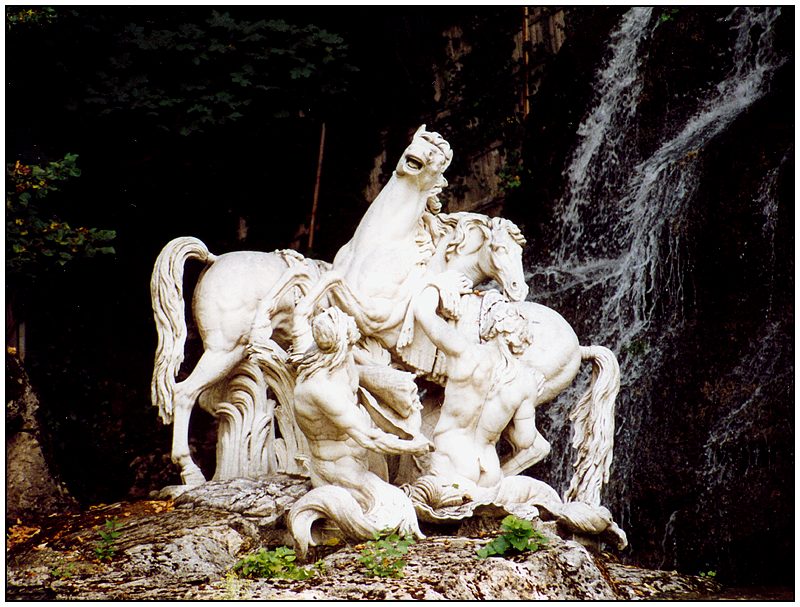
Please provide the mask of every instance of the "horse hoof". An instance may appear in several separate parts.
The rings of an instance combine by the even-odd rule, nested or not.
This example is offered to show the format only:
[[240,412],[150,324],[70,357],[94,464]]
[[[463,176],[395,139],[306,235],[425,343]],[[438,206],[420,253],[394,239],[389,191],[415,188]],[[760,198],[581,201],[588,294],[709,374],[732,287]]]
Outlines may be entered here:
[[150,497],[157,500],[175,500],[191,488],[185,485],[169,485],[158,491],[151,492]]
[[200,485],[206,482],[206,480],[199,468],[195,468],[191,469],[188,469],[181,473],[181,477],[184,485],[190,487]]

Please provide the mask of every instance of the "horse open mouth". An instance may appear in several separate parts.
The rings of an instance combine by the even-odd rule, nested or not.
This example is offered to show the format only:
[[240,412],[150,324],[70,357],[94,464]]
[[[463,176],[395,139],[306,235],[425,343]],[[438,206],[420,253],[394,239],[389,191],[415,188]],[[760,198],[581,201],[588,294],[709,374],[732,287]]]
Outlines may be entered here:
[[406,168],[414,172],[418,172],[422,169],[424,165],[424,161],[415,156],[408,154],[405,159]]

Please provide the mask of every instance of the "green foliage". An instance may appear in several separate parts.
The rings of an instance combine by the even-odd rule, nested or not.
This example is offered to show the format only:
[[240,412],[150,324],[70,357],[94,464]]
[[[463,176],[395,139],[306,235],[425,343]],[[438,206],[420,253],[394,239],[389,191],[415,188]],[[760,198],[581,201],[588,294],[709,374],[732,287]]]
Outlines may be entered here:
[[51,570],[49,574],[53,577],[59,579],[67,579],[71,578],[74,574],[76,566],[76,563],[72,562],[61,562]]
[[14,26],[31,24],[38,25],[53,22],[56,18],[56,10],[52,7],[45,6],[41,7],[7,7],[6,12],[6,23],[9,30]]
[[120,528],[123,527],[116,518],[106,520],[103,529],[98,530],[98,534],[100,538],[96,545],[94,551],[98,559],[110,561],[116,553],[117,549],[116,542],[121,534]]
[[228,601],[251,600],[251,596],[249,590],[250,581],[239,578],[236,573],[232,571],[227,571],[225,578],[225,592],[222,599]]
[[658,24],[660,24],[673,21],[678,14],[680,9],[676,8],[665,8],[659,16]]
[[257,552],[246,556],[234,565],[233,572],[238,575],[247,578],[278,578],[294,580],[304,580],[324,572],[324,565],[321,561],[307,568],[299,567],[296,563],[296,555],[294,549],[282,546],[269,551],[263,548]]
[[521,156],[518,150],[512,150],[509,155],[504,164],[497,172],[500,189],[507,193],[522,187],[523,180],[530,178],[530,171],[524,167]]
[[236,19],[230,13],[214,10],[204,19],[189,13],[159,21],[160,27],[154,27],[151,21],[127,24],[118,39],[118,46],[93,84],[85,101],[99,109],[101,115],[122,111],[143,115],[162,130],[188,135],[237,121],[248,113],[257,115],[260,121],[306,115],[322,100],[341,93],[346,85],[348,73],[356,70],[346,60],[347,46],[340,36],[312,24],[295,25],[279,19],[260,20]]
[[703,578],[710,579],[714,579],[717,575],[716,571],[712,570],[708,570],[710,571],[702,572],[698,575]]
[[19,160],[7,166],[6,229],[6,268],[12,274],[35,276],[45,269],[54,265],[62,266],[79,256],[92,257],[97,254],[115,254],[114,248],[106,244],[116,237],[115,231],[84,227],[72,227],[68,222],[60,220],[48,195],[59,191],[61,182],[80,176],[81,172],[77,165],[77,155],[67,153],[63,159],[40,166],[22,164]]
[[409,546],[415,543],[411,535],[402,536],[390,530],[386,530],[380,534],[376,534],[374,540],[365,543],[358,559],[370,576],[399,578],[403,576],[403,570],[408,562],[403,558],[408,552]]
[[479,558],[486,558],[490,556],[503,556],[508,553],[517,554],[527,551],[535,552],[543,548],[548,542],[547,538],[533,528],[532,522],[509,515],[503,519],[501,525],[503,533],[491,541],[484,547],[475,551]]

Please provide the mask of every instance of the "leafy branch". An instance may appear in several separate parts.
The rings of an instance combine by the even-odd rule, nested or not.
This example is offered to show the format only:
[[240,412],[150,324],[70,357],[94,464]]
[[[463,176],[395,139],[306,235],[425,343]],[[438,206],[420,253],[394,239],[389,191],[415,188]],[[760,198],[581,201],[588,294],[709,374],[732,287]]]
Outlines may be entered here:
[[414,544],[414,539],[411,535],[402,536],[389,530],[386,530],[380,534],[376,534],[374,540],[365,543],[361,551],[361,555],[358,560],[371,576],[399,578],[403,576],[403,570],[408,563],[404,558],[408,551],[410,545]]
[[43,270],[53,265],[62,266],[79,256],[92,257],[97,254],[115,254],[115,249],[107,244],[116,237],[115,231],[82,226],[74,227],[60,218],[53,210],[51,200],[46,200],[51,193],[59,191],[61,183],[80,176],[81,172],[77,165],[77,155],[68,153],[60,160],[43,165],[26,165],[19,161],[7,166],[6,213],[6,266],[9,273],[34,277]]
[[273,550],[268,551],[263,548],[257,552],[246,556],[234,565],[233,572],[238,575],[247,578],[278,578],[294,580],[304,580],[324,572],[324,564],[319,562],[307,568],[299,567],[296,562],[297,557],[294,550],[285,546],[281,546]]
[[261,120],[278,119],[302,115],[314,110],[319,100],[343,93],[348,73],[357,70],[346,61],[348,47],[341,36],[312,24],[296,25],[280,19],[260,20],[237,19],[228,12],[213,10],[206,19],[193,20],[189,14],[179,18],[182,22],[166,23],[159,28],[132,22],[125,26],[114,52],[88,89],[87,103],[96,107],[101,115],[119,112],[134,112],[144,116],[162,130],[175,131],[185,136],[237,121],[249,114],[257,113]]
[[105,520],[104,529],[97,530],[100,539],[94,550],[96,556],[101,560],[105,560],[110,561],[116,553],[117,549],[116,542],[121,534],[120,528],[123,527],[116,518]]

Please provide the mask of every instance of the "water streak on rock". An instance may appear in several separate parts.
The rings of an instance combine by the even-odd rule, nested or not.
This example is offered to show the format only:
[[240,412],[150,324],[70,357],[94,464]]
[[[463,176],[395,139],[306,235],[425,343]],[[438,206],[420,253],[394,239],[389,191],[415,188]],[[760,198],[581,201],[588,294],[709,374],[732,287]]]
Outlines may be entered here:
[[[724,75],[717,82],[698,91],[697,110],[680,121],[664,126],[661,138],[645,157],[638,157],[637,134],[645,126],[638,110],[649,39],[659,25],[652,17],[652,8],[634,8],[626,12],[610,40],[608,58],[595,77],[596,100],[577,130],[578,140],[565,174],[564,194],[554,211],[557,246],[546,263],[530,268],[536,280],[548,286],[536,295],[543,303],[573,302],[574,308],[562,311],[567,315],[593,319],[586,325],[592,333],[581,339],[608,346],[619,355],[624,385],[620,395],[615,463],[621,487],[618,514],[622,526],[626,527],[625,473],[636,465],[636,440],[647,404],[632,401],[633,390],[644,375],[658,372],[668,339],[680,330],[686,305],[684,288],[693,266],[686,240],[690,231],[689,212],[703,179],[703,149],[767,92],[773,75],[785,60],[774,52],[774,27],[781,7],[735,8],[724,20],[731,30],[731,47],[718,72]],[[561,402],[574,402],[583,386],[579,386],[541,413],[550,416],[551,432],[567,433]],[[553,480],[563,489],[571,473],[568,454],[552,466],[562,478]],[[652,331],[656,318],[659,322],[660,334],[654,337]],[[765,201],[765,216],[768,223],[772,213]]]

